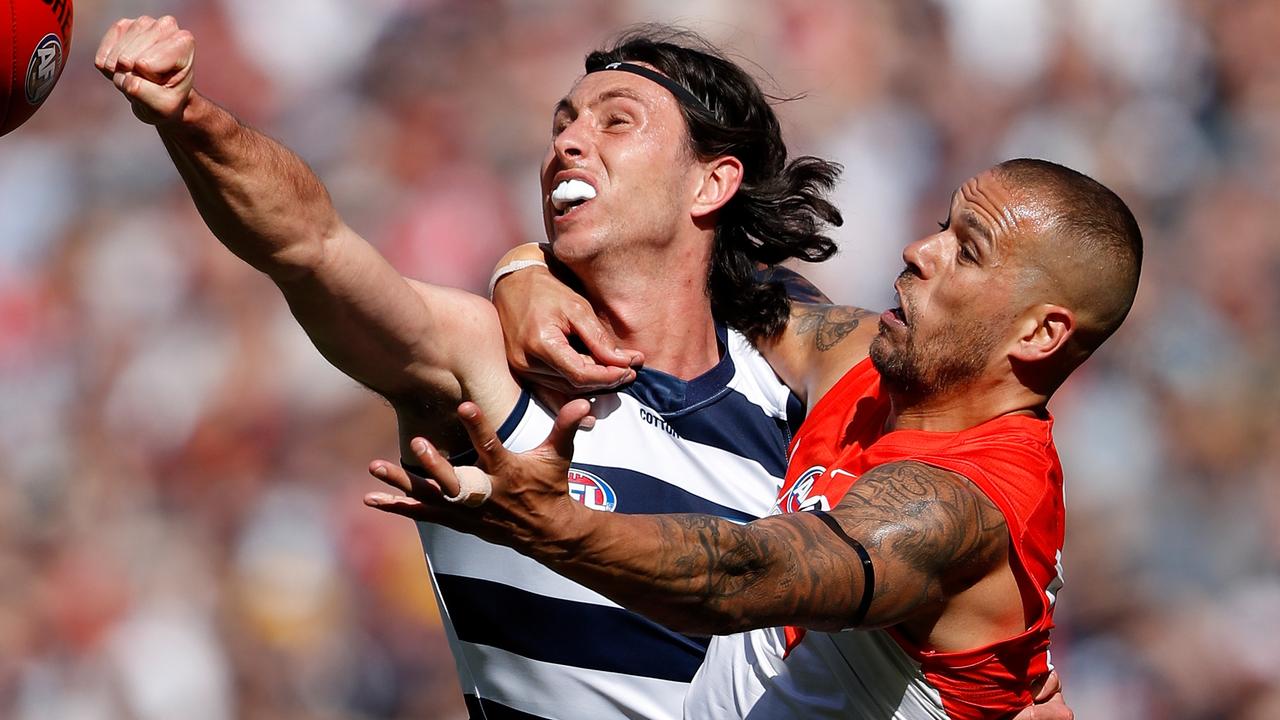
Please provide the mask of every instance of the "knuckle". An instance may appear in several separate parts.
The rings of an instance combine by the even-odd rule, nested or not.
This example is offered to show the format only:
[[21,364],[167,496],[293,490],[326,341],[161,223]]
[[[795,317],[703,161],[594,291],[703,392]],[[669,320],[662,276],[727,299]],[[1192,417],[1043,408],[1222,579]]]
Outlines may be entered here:
[[556,345],[558,340],[562,337],[562,333],[556,329],[550,328],[542,328],[536,332],[533,338],[532,345],[545,348]]

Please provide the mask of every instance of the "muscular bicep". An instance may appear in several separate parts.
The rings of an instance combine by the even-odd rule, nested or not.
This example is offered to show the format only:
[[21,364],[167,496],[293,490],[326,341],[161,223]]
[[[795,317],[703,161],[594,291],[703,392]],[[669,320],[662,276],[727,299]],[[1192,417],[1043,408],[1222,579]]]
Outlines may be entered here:
[[[859,626],[874,627],[896,624],[940,603],[969,587],[1007,557],[1009,539],[1007,525],[1001,512],[971,481],[957,474],[917,462],[899,462],[879,466],[865,473],[829,514],[846,536],[864,547],[873,569],[868,611]],[[849,564],[861,576],[862,571],[850,553]]]
[[877,330],[876,315],[870,311],[850,306],[795,302],[787,326],[779,337],[761,344],[759,349],[783,381],[804,400],[809,410],[832,387],[847,370],[867,356],[869,345]]

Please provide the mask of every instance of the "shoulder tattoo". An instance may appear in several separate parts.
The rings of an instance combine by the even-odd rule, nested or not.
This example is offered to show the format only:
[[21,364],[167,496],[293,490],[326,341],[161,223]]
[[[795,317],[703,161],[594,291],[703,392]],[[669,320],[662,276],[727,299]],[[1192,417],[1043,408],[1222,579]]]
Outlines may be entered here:
[[819,352],[825,352],[835,347],[859,326],[863,319],[873,314],[866,310],[854,307],[836,305],[798,306],[791,320],[797,337],[812,334],[814,345]]

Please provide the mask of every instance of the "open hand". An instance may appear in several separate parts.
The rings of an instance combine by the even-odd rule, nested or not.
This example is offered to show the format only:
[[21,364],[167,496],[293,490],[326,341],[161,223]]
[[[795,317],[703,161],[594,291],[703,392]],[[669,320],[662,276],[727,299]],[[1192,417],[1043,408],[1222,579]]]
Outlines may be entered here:
[[548,436],[539,446],[521,454],[505,449],[492,426],[475,403],[466,402],[458,407],[458,415],[479,456],[478,467],[454,467],[428,440],[414,437],[409,446],[425,475],[412,475],[397,464],[382,459],[371,462],[369,472],[396,490],[397,494],[378,492],[365,495],[365,504],[376,509],[422,521],[438,523],[501,544],[527,548],[544,538],[543,530],[555,528],[557,536],[564,536],[564,527],[578,510],[587,510],[569,498],[567,475],[573,452],[573,436],[590,411],[590,403],[579,398],[562,407]]

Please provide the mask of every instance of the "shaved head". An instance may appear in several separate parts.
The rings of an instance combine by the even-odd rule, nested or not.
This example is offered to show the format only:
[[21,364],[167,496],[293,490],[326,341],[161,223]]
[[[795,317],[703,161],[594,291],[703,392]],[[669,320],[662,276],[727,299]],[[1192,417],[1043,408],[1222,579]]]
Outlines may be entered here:
[[1132,305],[1136,293],[1143,250],[1140,228],[1126,204],[1112,191],[1086,175],[1046,160],[1014,159],[997,165],[993,171],[1020,195],[1020,204],[1031,205],[1041,224],[1037,242],[1025,246],[1025,264],[1030,270],[1027,288],[1071,309],[1077,318],[1072,367],[1080,363],[1119,327]]

